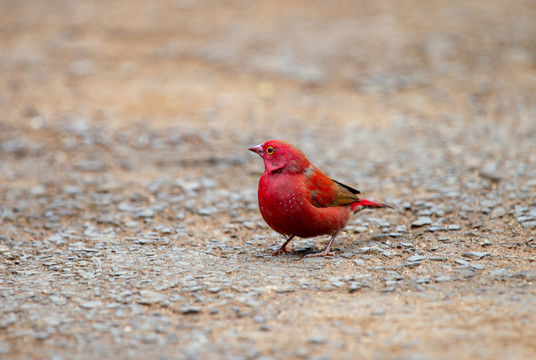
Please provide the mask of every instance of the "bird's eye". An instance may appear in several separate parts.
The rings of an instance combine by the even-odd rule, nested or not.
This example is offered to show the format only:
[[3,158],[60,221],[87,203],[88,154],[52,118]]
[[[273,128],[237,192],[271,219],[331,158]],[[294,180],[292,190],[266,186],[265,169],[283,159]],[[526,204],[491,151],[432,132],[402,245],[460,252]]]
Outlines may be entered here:
[[275,150],[274,149],[274,148],[270,146],[271,147],[267,147],[266,149],[266,153],[269,155],[273,154]]

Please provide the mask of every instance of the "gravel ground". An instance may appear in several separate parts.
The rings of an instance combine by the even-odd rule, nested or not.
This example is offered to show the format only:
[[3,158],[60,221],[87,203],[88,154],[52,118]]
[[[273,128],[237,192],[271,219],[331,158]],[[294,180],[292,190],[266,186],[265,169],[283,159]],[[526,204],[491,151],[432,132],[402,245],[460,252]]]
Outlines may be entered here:
[[[248,1],[28,1],[1,1],[0,46],[0,358],[19,359],[153,358],[158,359],[387,359],[536,359],[536,46],[536,5],[530,1],[372,2]],[[365,197],[394,205],[396,210],[364,211],[354,217],[334,245],[335,256],[303,259],[304,254],[324,249],[329,237],[294,240],[291,254],[271,257],[283,240],[264,224],[257,208],[256,187],[264,165],[246,147],[277,137],[300,145],[315,165],[332,177],[360,189]]]

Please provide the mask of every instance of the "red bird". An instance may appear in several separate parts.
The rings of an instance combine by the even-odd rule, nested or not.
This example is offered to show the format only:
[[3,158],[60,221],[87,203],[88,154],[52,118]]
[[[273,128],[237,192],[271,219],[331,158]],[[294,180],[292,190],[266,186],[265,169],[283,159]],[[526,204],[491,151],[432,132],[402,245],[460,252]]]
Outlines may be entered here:
[[311,257],[331,255],[330,247],[337,235],[346,226],[350,215],[366,208],[392,207],[388,205],[358,198],[359,191],[329,178],[311,164],[301,150],[289,143],[279,140],[270,140],[248,149],[260,155],[264,162],[265,170],[259,181],[258,194],[259,209],[265,222],[275,231],[285,236],[286,241],[273,255],[277,255],[288,252],[286,246],[295,236],[307,238],[323,235],[332,235],[329,244],[322,252],[306,255],[306,257]]

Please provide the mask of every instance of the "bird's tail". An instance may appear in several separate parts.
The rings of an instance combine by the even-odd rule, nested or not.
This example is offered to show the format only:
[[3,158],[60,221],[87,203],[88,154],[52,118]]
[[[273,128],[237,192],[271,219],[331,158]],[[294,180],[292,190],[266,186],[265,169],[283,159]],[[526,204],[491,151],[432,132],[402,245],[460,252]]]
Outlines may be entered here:
[[375,202],[365,199],[361,199],[351,204],[350,203],[351,212],[352,210],[354,214],[364,209],[369,208],[378,208],[387,207],[393,209],[395,209],[391,206],[383,203],[379,203]]

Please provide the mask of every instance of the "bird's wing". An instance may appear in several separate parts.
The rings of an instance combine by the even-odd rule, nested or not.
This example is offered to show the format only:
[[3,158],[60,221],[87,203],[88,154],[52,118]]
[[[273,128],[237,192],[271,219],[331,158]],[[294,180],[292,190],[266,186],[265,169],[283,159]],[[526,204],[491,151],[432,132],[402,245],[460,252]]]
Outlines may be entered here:
[[353,194],[358,194],[362,193],[360,191],[353,188],[347,185],[341,183],[335,180],[331,179],[334,182],[341,187],[342,187],[349,191]]
[[356,194],[360,193],[359,191],[329,178],[317,169],[314,165],[310,165],[305,171],[305,181],[307,189],[309,192],[310,200],[313,205],[317,207],[321,207],[342,206],[350,204],[360,200]]

